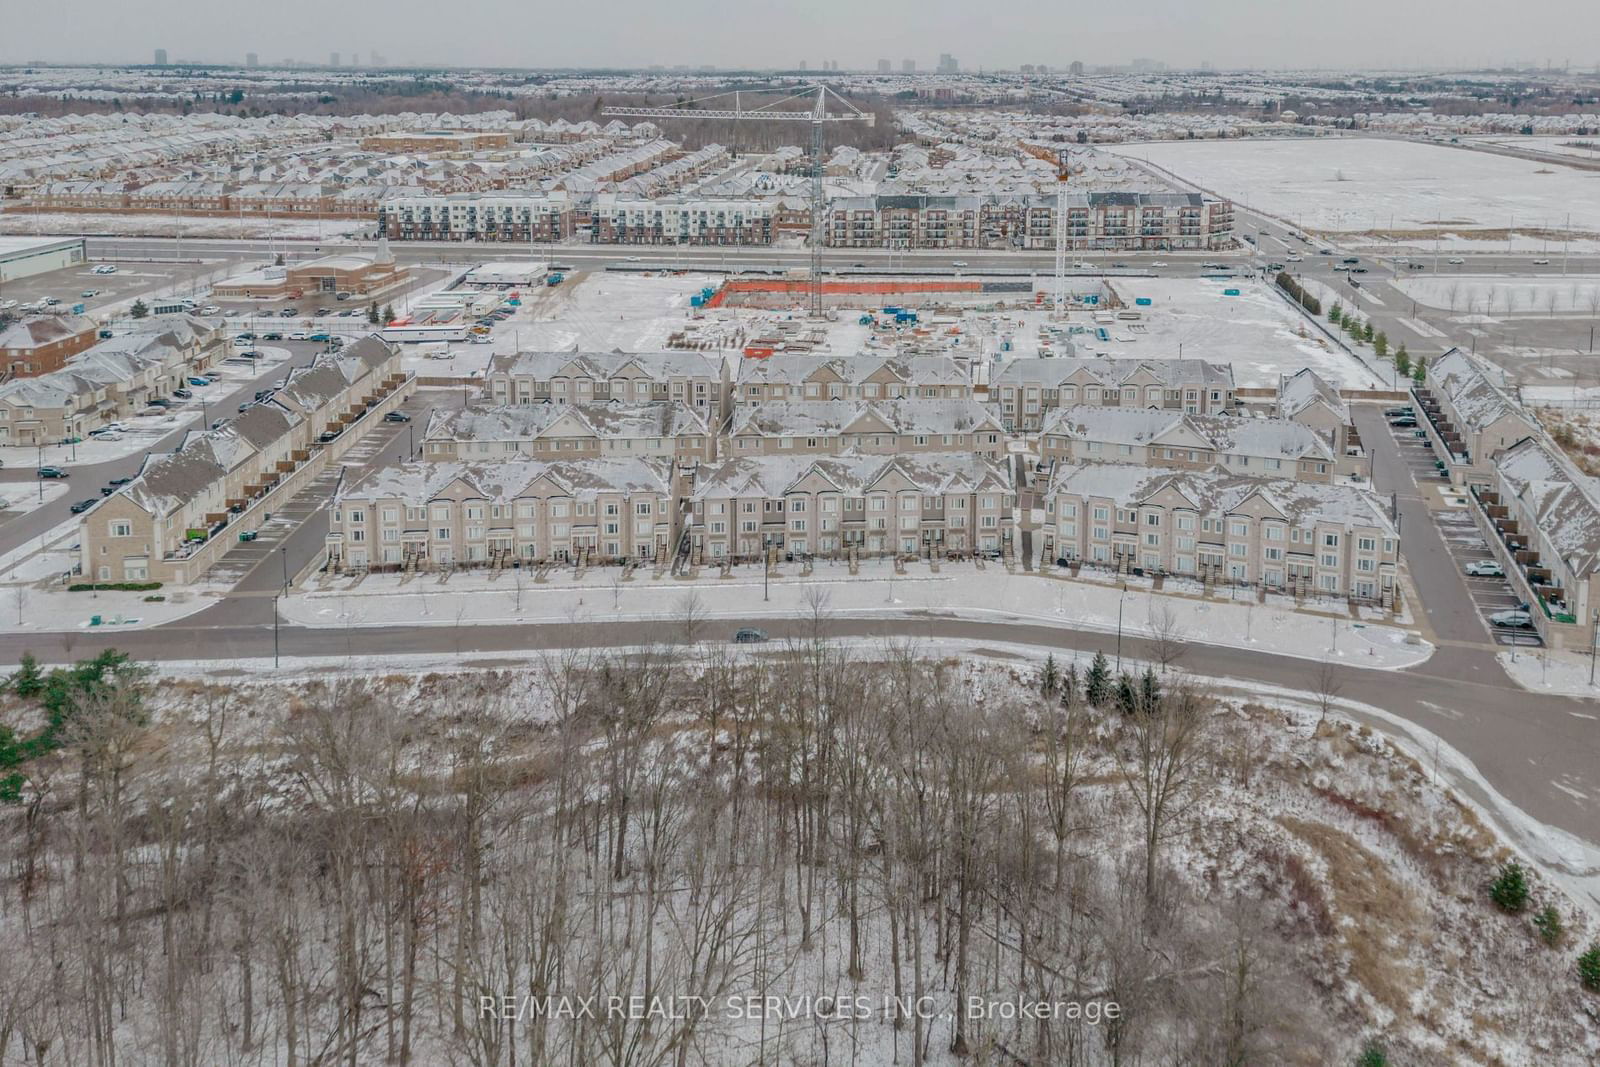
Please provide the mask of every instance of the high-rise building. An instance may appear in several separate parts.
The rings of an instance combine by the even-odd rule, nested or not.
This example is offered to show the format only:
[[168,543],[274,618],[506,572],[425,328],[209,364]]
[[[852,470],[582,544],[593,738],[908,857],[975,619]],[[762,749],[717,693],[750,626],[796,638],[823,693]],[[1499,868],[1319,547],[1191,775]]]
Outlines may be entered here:
[[891,60],[884,58],[877,60],[877,69],[880,74],[886,74],[891,72]]
[[154,64],[158,66],[164,66],[168,65],[168,55],[167,50],[159,48],[154,50]]
[[336,68],[341,65],[341,56],[339,52],[335,51],[330,53],[329,58],[329,66]]
[[361,58],[358,50],[353,50],[351,54],[351,66],[361,66]]
[[799,63],[799,71],[805,71],[808,69],[807,62],[808,61],[802,60]]
[[369,51],[369,65],[376,67],[382,67],[385,63],[385,57],[374,51]]
[[902,73],[911,74],[916,72],[916,64],[915,60],[909,59],[902,59]]
[[245,57],[247,68],[255,69],[259,66],[258,54],[254,52],[248,52]]
[[1072,61],[1069,66],[1069,74],[1073,76],[1083,76],[1085,68],[1082,61]]
[[953,74],[959,72],[959,64],[955,57],[948,53],[942,53],[939,58],[937,72],[943,74]]

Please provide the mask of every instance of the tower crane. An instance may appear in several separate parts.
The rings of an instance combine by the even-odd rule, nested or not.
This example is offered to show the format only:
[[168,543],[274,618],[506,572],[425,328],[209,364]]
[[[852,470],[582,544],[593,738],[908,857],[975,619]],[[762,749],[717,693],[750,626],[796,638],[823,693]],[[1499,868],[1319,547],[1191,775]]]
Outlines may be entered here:
[[[811,123],[811,203],[812,223],[810,241],[809,313],[814,317],[822,316],[822,255],[826,206],[823,188],[822,132],[824,124],[832,122],[863,122],[871,127],[876,115],[862,111],[822,84],[779,89],[737,90],[660,107],[607,106],[601,110],[604,116],[664,118],[714,118],[735,120],[807,122]],[[787,92],[786,96],[754,108],[744,109],[741,98],[743,94]],[[776,110],[783,104],[813,98],[807,110]],[[713,101],[725,101],[731,96],[733,108],[702,106]],[[838,113],[830,114],[827,107],[830,97],[842,107]]]
[[1054,305],[1053,314],[1057,319],[1065,317],[1066,297],[1067,209],[1067,198],[1069,175],[1068,150],[1063,146],[1058,153],[1057,166],[1055,218]]

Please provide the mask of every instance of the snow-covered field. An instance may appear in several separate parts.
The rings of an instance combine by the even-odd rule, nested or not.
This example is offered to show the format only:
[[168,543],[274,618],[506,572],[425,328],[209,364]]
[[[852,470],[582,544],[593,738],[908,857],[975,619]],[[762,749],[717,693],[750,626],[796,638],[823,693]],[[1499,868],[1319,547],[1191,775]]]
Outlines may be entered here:
[[134,214],[57,212],[37,212],[15,208],[0,213],[0,233],[56,235],[161,236],[251,238],[323,238],[366,236],[372,223],[351,219],[306,220],[278,218],[241,220],[237,217],[211,217]]
[[1482,275],[1446,275],[1418,277],[1402,277],[1390,283],[1419,302],[1435,308],[1502,316],[1510,314],[1576,314],[1584,316],[1600,315],[1600,277],[1585,275],[1509,279]]
[[682,327],[690,311],[690,297],[706,286],[720,284],[721,275],[697,274],[648,276],[618,273],[595,273],[548,291],[547,298],[530,307],[527,314],[502,325],[500,336],[512,335],[522,350],[543,350],[644,351],[664,349],[669,335]]
[[1525,136],[1501,135],[1480,136],[1466,139],[1471,142],[1557,155],[1566,155],[1589,161],[1600,162],[1600,135],[1545,135]]
[[1471,236],[1471,231],[1522,228],[1565,229],[1569,213],[1574,232],[1600,238],[1600,173],[1519,160],[1501,155],[1395,140],[1349,137],[1284,140],[1194,140],[1110,146],[1105,150],[1146,160],[1200,186],[1311,230],[1328,232],[1445,230]]
[[36,482],[28,481],[12,481],[0,482],[0,511],[14,517],[30,512],[67,494],[69,487],[65,481],[58,480]]

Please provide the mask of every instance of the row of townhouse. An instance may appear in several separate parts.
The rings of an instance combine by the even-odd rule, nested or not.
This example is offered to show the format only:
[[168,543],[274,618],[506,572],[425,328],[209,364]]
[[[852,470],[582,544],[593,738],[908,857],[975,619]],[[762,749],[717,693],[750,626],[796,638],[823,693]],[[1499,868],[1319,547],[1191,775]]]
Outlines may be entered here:
[[1190,414],[1232,413],[1238,405],[1231,366],[1192,359],[1153,360],[1092,358],[1022,358],[1009,361],[990,377],[988,400],[997,405],[1003,423],[1010,432],[1037,433],[1052,410],[1083,405],[1134,408],[1160,408]]
[[574,352],[533,352],[498,354],[492,358],[485,377],[483,398],[494,405],[595,404],[614,402],[625,405],[672,402],[697,411],[719,430],[728,415],[731,383],[726,362],[722,358],[690,352],[671,351],[630,353]]
[[969,399],[974,395],[970,374],[964,363],[946,356],[874,356],[838,357],[819,355],[785,355],[779,358],[742,360],[733,387],[733,402],[737,407],[781,401],[841,400],[862,402],[883,399]]
[[1489,370],[1472,355],[1454,347],[1428,365],[1426,383],[1412,387],[1418,422],[1439,456],[1445,458],[1451,481],[1457,485],[1489,485],[1495,478],[1495,456],[1538,431],[1536,420],[1500,386],[1498,369]]
[[575,222],[575,232],[595,243],[649,245],[771,245],[774,234],[774,205],[768,200],[678,196],[643,198],[606,193],[596,196],[589,208],[587,224],[581,218]]
[[1330,442],[1315,430],[1294,420],[1224,415],[1195,415],[1158,408],[1127,408],[1081,405],[1051,411],[1037,437],[1041,464],[1051,468],[1062,464],[1108,462],[1159,468],[1202,470],[1219,467],[1231,474],[1330,483],[1337,477],[1364,473],[1365,461],[1335,453]]
[[969,453],[997,460],[1007,455],[1007,436],[1002,426],[987,408],[973,399],[917,399],[771,401],[737,409],[722,446],[722,454],[727,457],[779,455],[835,455],[851,452],[867,455],[926,453]]
[[1514,591],[1528,602],[1534,625],[1548,646],[1591,652],[1600,644],[1600,484],[1580,471],[1543,435],[1529,436],[1497,454],[1487,484],[1474,482],[1471,487],[1475,517],[1488,545],[1504,569]]
[[80,521],[81,573],[95,581],[156,581],[180,583],[197,580],[216,558],[206,547],[219,536],[228,536],[236,519],[307,463],[312,462],[326,435],[336,437],[358,417],[406,385],[399,350],[371,336],[292,372],[287,383],[267,402],[255,405],[213,430],[190,432],[173,452],[147,455],[138,475],[129,484],[84,514]]
[[697,476],[687,500],[685,546],[692,562],[750,559],[774,552],[791,557],[837,557],[851,554],[943,556],[1013,552],[1016,495],[1005,463],[967,452],[866,455],[848,452],[833,456],[772,455],[731,458]]
[[483,463],[522,457],[555,460],[641,457],[670,460],[687,469],[712,460],[717,455],[717,428],[709,423],[706,414],[685,405],[667,402],[632,405],[613,403],[493,405],[479,404],[460,409],[434,412],[424,432],[422,455],[429,461]]
[[367,213],[375,206],[371,198],[341,196],[340,186],[328,183],[295,181],[257,182],[228,182],[209,179],[167,179],[140,184],[118,181],[66,181],[46,183],[29,199],[32,206],[41,210],[194,215],[268,215],[288,217],[344,217]]
[[443,568],[458,565],[485,565],[667,559],[675,546],[677,532],[670,459],[657,458],[543,460],[521,456],[485,464],[468,462],[417,462],[386,468],[337,494],[332,506],[327,537],[329,567],[336,570]]
[[231,343],[221,327],[191,316],[173,315],[147,319],[137,332],[107,339],[71,357],[62,369],[33,377],[19,378],[0,384],[0,445],[47,445],[80,438],[90,431],[144,410],[152,398],[168,396],[191,375],[200,373],[231,354]]
[[583,194],[559,189],[541,193],[502,191],[392,196],[378,208],[379,230],[396,240],[556,241],[574,237],[593,243],[731,245],[770,245],[777,228],[778,207],[769,199],[683,196],[645,196],[613,193]]
[[[825,231],[827,243],[837,248],[1053,248],[1056,244],[1058,202],[1054,194],[1007,195],[1003,194],[941,195],[883,193],[879,195],[835,198],[828,203]],[[1204,250],[1230,247],[1233,239],[1233,213],[1231,203],[1192,193],[1089,192],[1068,194],[1064,224],[1068,247],[1074,250]]]
[[1352,487],[1244,476],[1218,469],[1174,471],[1118,463],[1059,467],[1044,493],[1045,523],[1041,533],[1044,557],[1065,566],[1080,562],[1140,574],[1167,574],[1256,586],[1289,593],[1392,603],[1399,560],[1399,537],[1384,510],[1368,492]]

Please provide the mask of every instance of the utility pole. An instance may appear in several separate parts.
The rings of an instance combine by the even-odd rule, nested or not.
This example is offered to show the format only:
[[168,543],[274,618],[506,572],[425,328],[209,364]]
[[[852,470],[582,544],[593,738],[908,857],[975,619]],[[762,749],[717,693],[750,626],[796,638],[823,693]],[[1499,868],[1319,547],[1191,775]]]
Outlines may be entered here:
[[1595,683],[1595,666],[1597,652],[1600,652],[1600,608],[1593,613],[1591,627],[1591,668],[1589,678],[1589,683],[1592,688]]

